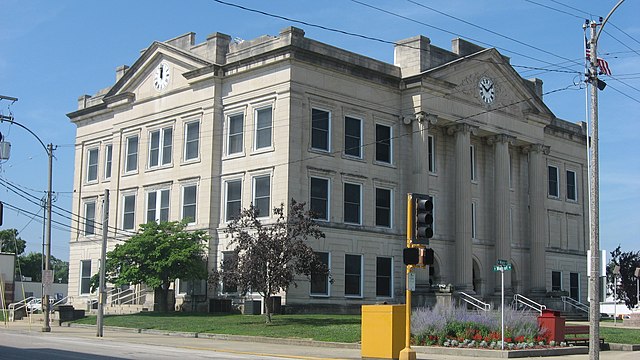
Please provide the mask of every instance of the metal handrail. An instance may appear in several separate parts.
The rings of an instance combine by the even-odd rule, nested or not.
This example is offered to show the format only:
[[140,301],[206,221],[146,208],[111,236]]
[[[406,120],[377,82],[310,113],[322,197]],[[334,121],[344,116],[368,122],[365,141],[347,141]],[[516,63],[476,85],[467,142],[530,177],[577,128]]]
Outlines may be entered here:
[[578,310],[582,311],[586,313],[589,313],[589,306],[578,301],[570,297],[564,296],[561,297],[561,298],[563,302],[563,307],[565,312],[567,304]]
[[462,292],[458,292],[460,300],[461,300],[477,308],[486,312],[486,311],[490,311],[491,307],[491,305],[480,300],[466,293]]
[[123,289],[125,290],[117,289],[112,290],[112,294],[107,296],[107,304],[114,305],[121,305],[134,304],[143,297],[147,295],[147,290],[140,291],[136,292],[133,288]]
[[546,310],[546,305],[541,304],[534,301],[520,294],[515,294],[514,297],[515,304],[517,310],[518,304],[519,303],[520,303],[542,314],[542,310]]
[[14,320],[15,322],[15,311],[24,308],[26,308],[25,312],[29,313],[29,309],[27,308],[27,304],[32,301],[36,299],[36,297],[32,296],[16,302],[9,304],[8,308],[9,314],[9,321],[13,322]]

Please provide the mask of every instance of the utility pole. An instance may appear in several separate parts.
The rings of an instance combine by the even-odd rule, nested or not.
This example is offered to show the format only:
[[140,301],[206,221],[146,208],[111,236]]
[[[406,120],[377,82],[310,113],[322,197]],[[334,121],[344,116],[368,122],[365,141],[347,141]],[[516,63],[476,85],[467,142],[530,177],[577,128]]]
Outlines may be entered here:
[[587,82],[591,84],[591,138],[587,140],[590,145],[590,205],[590,237],[591,265],[589,277],[589,296],[590,300],[589,313],[590,326],[589,337],[589,360],[599,360],[600,345],[599,338],[600,303],[600,285],[599,281],[600,263],[599,236],[599,169],[598,146],[598,87],[599,83],[598,74],[597,43],[604,26],[612,14],[625,0],[620,0],[600,24],[592,20],[589,24],[591,38],[589,42],[590,49],[589,70]]
[[[52,185],[52,163],[54,146],[50,143],[47,147],[48,159],[48,185],[46,209],[47,217],[46,241],[45,248],[46,252],[45,263],[45,270],[42,275],[46,274],[48,286],[45,286],[46,292],[43,294],[42,307],[44,315],[44,323],[42,328],[42,332],[51,332],[50,321],[50,313],[51,311],[49,301],[49,293],[51,286],[50,282],[54,281],[50,270],[51,262],[50,260],[51,256],[51,229]],[[42,279],[43,283],[45,283],[45,275]]]
[[106,270],[106,254],[108,230],[109,206],[109,189],[104,190],[103,206],[102,239],[102,243],[99,278],[99,300],[98,305],[97,328],[97,337],[103,337],[104,317],[104,307],[106,300],[106,286],[105,282]]

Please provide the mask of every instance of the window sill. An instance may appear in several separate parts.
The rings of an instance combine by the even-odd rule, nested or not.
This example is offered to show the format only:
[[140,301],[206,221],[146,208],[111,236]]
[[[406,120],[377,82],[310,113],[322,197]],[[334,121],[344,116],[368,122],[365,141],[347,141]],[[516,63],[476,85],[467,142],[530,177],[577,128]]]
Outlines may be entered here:
[[245,153],[243,152],[239,152],[241,153],[235,153],[228,155],[223,156],[222,159],[223,161],[228,160],[230,160],[245,157]]
[[121,176],[125,177],[138,175],[138,170],[136,170],[134,171],[126,172]]
[[315,298],[330,298],[330,295],[328,294],[309,294],[310,297]]
[[363,299],[363,296],[361,295],[345,295],[344,297],[347,299],[352,299],[356,300],[359,299]]
[[396,169],[397,167],[395,164],[391,163],[383,162],[375,160],[374,159],[373,164],[376,165],[391,168]]
[[195,163],[199,163],[201,161],[200,158],[193,158],[195,159],[183,160],[180,165],[184,166],[187,165],[193,164]]
[[168,164],[166,165],[151,167],[145,169],[145,173],[147,173],[161,170],[165,169],[169,169],[173,167],[173,164]]
[[274,152],[275,150],[275,149],[272,145],[271,147],[267,147],[258,149],[254,149],[250,154],[250,156],[258,155],[268,153]]
[[97,179],[95,180],[88,181],[84,183],[85,186],[98,184],[99,183]]
[[333,153],[329,150],[313,148],[309,148],[308,151],[309,152],[321,155],[324,155],[333,157]]
[[349,155],[342,153],[341,159],[361,162],[365,163],[366,162],[364,158],[365,157],[361,157],[350,155]]

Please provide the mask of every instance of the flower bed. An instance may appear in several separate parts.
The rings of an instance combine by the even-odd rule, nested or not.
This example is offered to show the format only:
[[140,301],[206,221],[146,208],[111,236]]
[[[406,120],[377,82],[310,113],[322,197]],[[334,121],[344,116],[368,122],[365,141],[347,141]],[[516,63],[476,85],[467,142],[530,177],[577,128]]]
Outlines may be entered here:
[[[501,313],[497,311],[489,312],[476,312],[453,306],[437,306],[431,309],[423,308],[413,311],[411,325],[412,341],[414,345],[454,347],[459,348],[476,348],[501,349]],[[505,348],[510,350],[555,347],[567,344],[556,344],[545,336],[546,330],[539,327],[535,316],[525,312],[505,309]]]

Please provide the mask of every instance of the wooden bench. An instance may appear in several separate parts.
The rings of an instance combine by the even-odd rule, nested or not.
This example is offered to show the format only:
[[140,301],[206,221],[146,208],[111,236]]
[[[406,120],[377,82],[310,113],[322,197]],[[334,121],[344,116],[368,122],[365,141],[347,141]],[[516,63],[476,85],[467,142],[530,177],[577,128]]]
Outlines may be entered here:
[[[588,325],[566,325],[565,328],[565,341],[567,344],[582,345],[588,346],[590,341],[589,337],[578,337],[578,335],[589,335],[590,330]],[[600,337],[599,340],[601,346],[604,345],[604,338]],[[573,337],[567,337],[567,335],[573,335]]]

